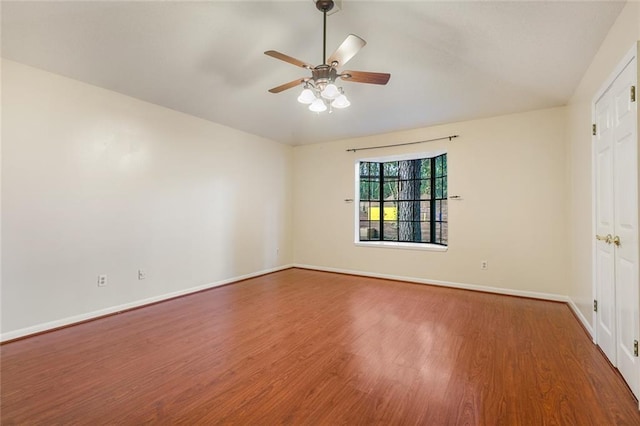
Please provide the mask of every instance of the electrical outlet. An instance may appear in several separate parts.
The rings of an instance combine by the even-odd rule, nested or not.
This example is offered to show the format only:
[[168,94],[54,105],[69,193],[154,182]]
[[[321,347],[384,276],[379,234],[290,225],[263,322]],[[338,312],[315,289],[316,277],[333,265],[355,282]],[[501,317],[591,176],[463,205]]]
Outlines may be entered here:
[[107,286],[107,275],[105,274],[103,274],[98,276],[97,284],[100,288],[101,287]]
[[484,260],[482,262],[481,260],[481,264],[480,268],[483,270],[487,270],[488,268],[488,261]]
[[146,273],[143,269],[139,269],[138,272],[138,280],[142,280],[146,279]]

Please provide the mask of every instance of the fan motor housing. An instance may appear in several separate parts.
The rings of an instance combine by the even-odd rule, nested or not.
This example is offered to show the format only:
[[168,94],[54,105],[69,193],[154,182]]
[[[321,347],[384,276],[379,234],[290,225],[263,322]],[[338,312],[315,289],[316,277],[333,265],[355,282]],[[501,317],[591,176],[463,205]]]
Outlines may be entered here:
[[313,79],[316,84],[321,83],[327,83],[335,81],[337,77],[337,73],[336,69],[327,65],[319,65],[312,70]]

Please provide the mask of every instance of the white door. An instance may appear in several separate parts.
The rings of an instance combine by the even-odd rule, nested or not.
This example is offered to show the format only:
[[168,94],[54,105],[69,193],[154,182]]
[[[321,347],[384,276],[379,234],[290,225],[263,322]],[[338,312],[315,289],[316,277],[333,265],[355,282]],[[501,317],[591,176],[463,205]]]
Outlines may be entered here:
[[638,339],[638,227],[637,120],[636,103],[631,101],[630,86],[636,86],[636,62],[634,59],[616,79],[611,89],[613,108],[614,177],[614,222],[615,272],[617,317],[617,365],[620,372],[627,382],[635,395],[640,395],[640,381],[637,357],[634,353],[634,344]]
[[606,92],[596,103],[595,113],[597,132],[595,139],[595,192],[596,206],[595,210],[596,236],[596,249],[595,262],[597,311],[596,322],[596,331],[597,343],[610,360],[612,364],[616,365],[616,321],[614,247],[612,243],[614,230],[613,161],[614,157],[613,153],[612,106],[610,92]]
[[630,90],[637,82],[637,66],[635,57],[625,67],[595,104],[595,114],[597,133],[594,139],[595,192],[595,224],[596,238],[595,261],[596,297],[598,304],[596,319],[596,341],[613,365],[617,367],[636,396],[640,395],[640,368],[635,346],[639,338],[639,308],[640,302],[638,274],[639,258],[638,243],[638,174],[637,103],[632,101]]

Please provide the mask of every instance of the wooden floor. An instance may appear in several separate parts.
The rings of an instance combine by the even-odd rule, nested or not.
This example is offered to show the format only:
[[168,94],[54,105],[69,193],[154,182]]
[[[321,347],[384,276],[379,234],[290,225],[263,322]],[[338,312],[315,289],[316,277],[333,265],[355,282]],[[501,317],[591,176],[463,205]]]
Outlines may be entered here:
[[1,346],[1,425],[20,424],[250,424],[257,425],[288,424],[558,425],[640,425],[638,406],[625,384],[589,339],[565,304],[304,270],[291,269]]

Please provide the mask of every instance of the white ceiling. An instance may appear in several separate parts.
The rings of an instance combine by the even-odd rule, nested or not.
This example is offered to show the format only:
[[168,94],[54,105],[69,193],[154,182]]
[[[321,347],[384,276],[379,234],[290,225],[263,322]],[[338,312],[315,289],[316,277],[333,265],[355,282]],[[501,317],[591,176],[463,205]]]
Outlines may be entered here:
[[342,1],[342,10],[328,17],[327,56],[352,32],[369,42],[347,65],[347,69],[392,73],[388,86],[344,82],[343,86],[353,105],[344,110],[316,115],[295,101],[301,89],[296,88],[274,95],[266,90],[307,74],[305,70],[263,55],[264,50],[276,50],[315,65],[322,61],[322,15],[310,0],[284,1],[262,1],[195,2],[173,1],[2,2],[2,57],[7,58],[291,145],[355,137],[561,105],[566,103],[621,9],[624,2],[513,2]]

